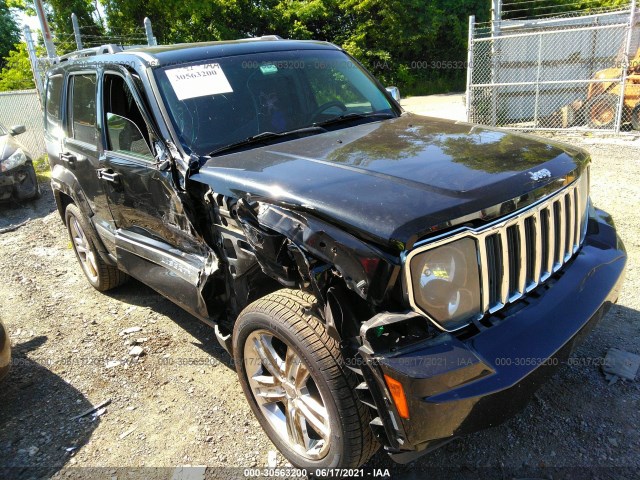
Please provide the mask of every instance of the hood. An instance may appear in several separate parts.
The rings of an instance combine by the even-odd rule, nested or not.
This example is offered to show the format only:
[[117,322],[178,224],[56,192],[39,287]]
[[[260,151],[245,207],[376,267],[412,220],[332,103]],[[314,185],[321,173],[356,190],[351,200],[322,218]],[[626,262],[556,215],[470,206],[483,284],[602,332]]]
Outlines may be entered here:
[[[405,114],[398,118],[365,124],[239,152],[210,159],[191,179],[210,185],[213,191],[239,198],[247,194],[308,211],[382,245],[410,245],[417,239],[438,229],[456,224],[452,220],[464,218],[508,201],[531,197],[533,191],[558,190],[567,175],[581,169],[587,158],[583,151],[532,137],[464,123]],[[531,175],[545,168],[544,175]]]

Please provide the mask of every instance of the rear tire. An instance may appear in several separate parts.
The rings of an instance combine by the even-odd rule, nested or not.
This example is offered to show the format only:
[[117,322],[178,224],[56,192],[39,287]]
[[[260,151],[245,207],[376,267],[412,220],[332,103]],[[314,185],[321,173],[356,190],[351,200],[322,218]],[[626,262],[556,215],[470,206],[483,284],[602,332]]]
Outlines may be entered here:
[[106,291],[123,284],[129,279],[128,275],[121,271],[116,267],[106,264],[95,247],[94,239],[91,228],[88,222],[77,206],[73,204],[69,204],[66,208],[65,213],[65,221],[72,245],[73,249],[85,275],[90,284],[98,291]]
[[300,468],[356,468],[365,463],[378,448],[369,425],[370,418],[366,407],[356,398],[355,389],[358,382],[354,374],[344,366],[338,342],[328,335],[322,321],[312,314],[310,308],[315,302],[314,296],[300,291],[284,289],[265,296],[246,307],[237,319],[233,334],[233,348],[235,364],[243,391],[260,424],[273,443],[291,464]]

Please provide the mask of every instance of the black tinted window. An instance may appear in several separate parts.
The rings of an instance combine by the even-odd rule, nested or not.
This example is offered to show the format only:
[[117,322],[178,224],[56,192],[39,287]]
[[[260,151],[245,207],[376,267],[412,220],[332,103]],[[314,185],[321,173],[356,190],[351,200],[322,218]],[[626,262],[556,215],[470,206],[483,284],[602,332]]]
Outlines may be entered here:
[[96,78],[95,74],[81,74],[71,76],[71,84],[70,109],[71,117],[70,121],[71,129],[71,135],[74,139],[93,144],[95,143],[96,109]]
[[59,135],[60,119],[60,107],[63,79],[63,75],[57,75],[49,78],[46,93],[46,127],[48,131],[57,136]]

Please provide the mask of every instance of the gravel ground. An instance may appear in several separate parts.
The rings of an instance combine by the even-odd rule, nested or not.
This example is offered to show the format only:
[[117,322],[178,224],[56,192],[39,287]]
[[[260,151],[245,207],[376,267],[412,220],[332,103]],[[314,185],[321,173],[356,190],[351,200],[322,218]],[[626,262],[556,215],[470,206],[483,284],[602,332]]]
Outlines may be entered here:
[[[176,466],[207,465],[207,475],[242,476],[244,467],[265,467],[273,446],[263,433],[245,401],[226,353],[217,344],[211,330],[147,287],[134,281],[105,295],[93,290],[83,277],[56,209],[48,186],[42,198],[26,205],[0,205],[0,228],[30,219],[23,227],[0,236],[0,316],[9,329],[14,350],[13,371],[0,388],[0,467],[8,467],[0,477],[55,477],[74,478],[90,471],[71,467],[109,467],[91,474],[101,478],[131,478],[134,472],[116,467],[172,467],[165,470],[139,470],[143,478],[200,477],[203,470],[173,470]],[[592,196],[596,205],[612,213],[629,253],[627,279],[619,302],[573,355],[573,361],[540,389],[524,412],[503,425],[459,440],[408,465],[397,465],[380,452],[365,467],[387,469],[393,478],[421,478],[425,474],[473,478],[482,477],[624,478],[640,471],[640,381],[607,384],[598,365],[611,346],[640,354],[640,177],[640,148],[635,141],[598,139],[587,137],[560,137],[568,142],[586,147],[593,155]],[[111,402],[96,416],[74,417],[105,401]],[[145,350],[139,359],[128,354],[135,343]],[[139,331],[124,333],[130,327],[139,327]],[[631,467],[627,472],[610,467]],[[278,465],[286,465],[278,453]]]

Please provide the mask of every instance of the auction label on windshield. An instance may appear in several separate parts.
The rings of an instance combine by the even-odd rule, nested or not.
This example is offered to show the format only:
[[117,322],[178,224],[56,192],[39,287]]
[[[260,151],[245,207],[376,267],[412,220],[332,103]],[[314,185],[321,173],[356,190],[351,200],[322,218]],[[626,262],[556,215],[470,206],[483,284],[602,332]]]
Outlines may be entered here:
[[166,70],[167,76],[179,100],[225,93],[231,93],[233,91],[222,69],[218,63],[206,64]]

